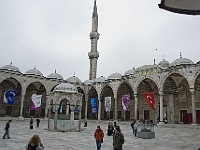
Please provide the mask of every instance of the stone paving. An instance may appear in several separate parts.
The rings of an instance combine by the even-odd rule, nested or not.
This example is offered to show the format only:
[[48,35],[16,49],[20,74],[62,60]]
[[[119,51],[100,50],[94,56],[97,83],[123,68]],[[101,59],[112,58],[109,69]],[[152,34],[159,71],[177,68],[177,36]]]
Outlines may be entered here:
[[[25,120],[21,121],[17,120],[13,120],[11,124],[10,131],[10,135],[11,139],[0,139],[0,150],[25,150],[25,146],[31,137],[35,133],[39,134],[45,147],[45,150],[96,150],[96,145],[93,136],[94,131],[99,124],[104,131],[105,135],[104,142],[101,149],[104,150],[113,150],[112,145],[112,136],[107,136],[106,133],[107,125],[108,121],[96,122],[98,121],[89,121],[87,128],[80,132],[52,132],[47,130],[43,130],[47,127],[47,121],[42,120],[39,128],[34,127],[33,131],[29,129],[29,120]],[[119,122],[119,124],[125,137],[125,142],[123,146],[123,150],[197,150],[200,146],[200,126],[184,125],[166,125],[155,127],[156,138],[152,139],[143,139],[132,136],[132,130],[130,126],[130,122]],[[0,124],[0,133],[3,138],[4,129],[6,122],[1,119]],[[35,125],[35,119],[34,122]]]

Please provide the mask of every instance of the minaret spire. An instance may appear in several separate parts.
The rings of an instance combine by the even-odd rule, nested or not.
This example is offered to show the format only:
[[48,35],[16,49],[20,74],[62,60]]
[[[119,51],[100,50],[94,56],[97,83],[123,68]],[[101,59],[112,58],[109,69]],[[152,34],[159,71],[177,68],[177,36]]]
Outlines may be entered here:
[[90,61],[90,65],[89,80],[93,80],[96,79],[97,67],[97,61],[99,56],[99,52],[97,50],[97,42],[99,38],[100,34],[98,32],[98,18],[97,9],[96,0],[94,0],[94,4],[92,18],[92,32],[90,33],[91,45],[91,50],[88,54]]
[[94,4],[93,13],[93,17],[98,16],[97,11],[96,0],[94,0]]

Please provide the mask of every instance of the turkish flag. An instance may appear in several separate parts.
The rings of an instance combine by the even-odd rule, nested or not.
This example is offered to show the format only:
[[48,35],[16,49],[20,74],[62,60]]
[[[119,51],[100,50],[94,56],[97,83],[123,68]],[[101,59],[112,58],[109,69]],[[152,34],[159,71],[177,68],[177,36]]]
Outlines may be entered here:
[[154,94],[153,92],[145,92],[142,94],[145,100],[150,106],[153,110],[155,109],[155,105]]
[[164,9],[168,11],[181,14],[192,15],[200,15],[200,0],[162,0],[161,3],[162,4],[158,4],[159,8]]

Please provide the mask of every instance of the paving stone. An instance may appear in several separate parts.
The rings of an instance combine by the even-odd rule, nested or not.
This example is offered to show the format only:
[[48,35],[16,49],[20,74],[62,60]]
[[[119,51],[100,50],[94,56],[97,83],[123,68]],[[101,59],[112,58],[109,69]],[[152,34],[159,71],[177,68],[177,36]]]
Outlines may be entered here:
[[[99,124],[103,130],[105,134],[104,143],[102,143],[102,150],[113,150],[112,145],[112,136],[106,136],[107,125],[108,121],[100,121],[102,122],[94,121],[88,121],[88,127],[83,130],[84,131],[78,132],[55,132],[44,130],[47,126],[47,120],[42,120],[39,128],[34,127],[33,131],[29,129],[29,120],[20,121],[16,120],[11,121],[10,134],[11,139],[0,139],[0,150],[25,150],[25,146],[31,137],[31,136],[35,134],[39,134],[45,147],[45,150],[96,150],[96,144],[93,135],[94,131]],[[173,124],[166,125],[155,127],[155,138],[151,139],[144,139],[138,138],[132,135],[132,130],[130,126],[130,122],[119,122],[119,124],[125,137],[125,143],[123,146],[123,150],[184,150],[197,150],[200,146],[200,126]],[[3,137],[6,121],[0,121],[0,133]]]

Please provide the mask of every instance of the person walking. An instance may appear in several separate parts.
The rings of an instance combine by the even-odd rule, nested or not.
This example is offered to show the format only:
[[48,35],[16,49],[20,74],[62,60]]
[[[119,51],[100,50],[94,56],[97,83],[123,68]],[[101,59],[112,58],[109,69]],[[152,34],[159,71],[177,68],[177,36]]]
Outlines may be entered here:
[[138,126],[137,121],[134,125],[134,134],[136,138]]
[[36,120],[36,126],[39,127],[40,121],[40,119],[38,117]]
[[133,130],[133,136],[134,134],[134,126],[136,121],[134,120],[131,124],[132,132]]
[[97,128],[94,133],[94,137],[96,141],[96,144],[97,150],[100,150],[101,148],[101,143],[103,143],[104,133],[102,129],[101,130],[100,126],[97,126]]
[[26,147],[27,150],[44,150],[44,147],[42,143],[41,144],[41,140],[39,136],[39,135],[36,134],[32,136],[32,137],[27,144]]
[[115,129],[115,133],[113,135],[113,146],[114,150],[122,150],[122,144],[123,146],[125,139],[124,141],[124,136],[121,132],[121,130],[119,126],[116,126]]
[[29,125],[30,125],[30,129],[33,129],[33,118],[31,118]]
[[7,135],[7,139],[10,139],[9,132],[10,124],[12,121],[13,120],[9,120],[6,124],[4,131],[5,129],[5,134],[4,134],[3,138],[4,140]]

